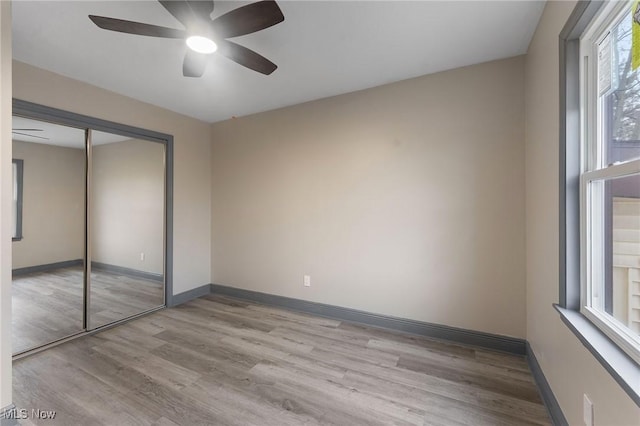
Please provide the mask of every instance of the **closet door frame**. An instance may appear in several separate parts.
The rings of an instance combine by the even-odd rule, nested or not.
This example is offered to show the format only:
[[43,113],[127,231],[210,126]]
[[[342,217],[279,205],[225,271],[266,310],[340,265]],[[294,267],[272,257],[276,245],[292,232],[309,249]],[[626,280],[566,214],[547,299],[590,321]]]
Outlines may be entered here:
[[[70,337],[59,340],[14,356],[14,359],[34,353],[77,337],[96,332],[174,304],[173,289],[173,155],[173,136],[168,134],[96,118],[46,106],[14,98],[12,105],[14,115],[85,129],[86,158],[85,203],[85,286],[84,331]],[[89,312],[90,300],[90,250],[89,215],[89,188],[91,176],[91,146],[90,139],[92,130],[117,134],[135,139],[140,139],[164,144],[165,178],[164,193],[165,197],[164,232],[164,303],[156,308],[94,329],[91,328]]]

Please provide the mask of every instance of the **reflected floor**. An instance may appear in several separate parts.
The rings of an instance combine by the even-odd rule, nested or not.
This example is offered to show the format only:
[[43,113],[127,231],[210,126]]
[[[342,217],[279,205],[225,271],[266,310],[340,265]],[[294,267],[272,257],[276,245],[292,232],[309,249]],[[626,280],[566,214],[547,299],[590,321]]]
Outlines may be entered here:
[[[22,275],[12,278],[12,336],[14,353],[45,344],[51,341],[82,331],[83,307],[83,270],[80,266]],[[163,286],[161,282],[101,270],[91,272],[91,302],[92,326],[99,326],[137,314],[163,304]]]

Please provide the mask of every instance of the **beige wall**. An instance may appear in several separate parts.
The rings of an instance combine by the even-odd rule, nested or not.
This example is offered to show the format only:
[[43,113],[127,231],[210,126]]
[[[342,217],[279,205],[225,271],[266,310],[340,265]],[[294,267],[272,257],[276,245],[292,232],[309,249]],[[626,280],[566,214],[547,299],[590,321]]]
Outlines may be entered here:
[[210,273],[211,180],[210,169],[210,150],[211,140],[209,124],[59,75],[18,62],[13,61],[13,96],[20,99],[98,118],[174,135],[174,268],[173,281],[174,295],[211,282]]
[[[523,57],[518,57],[432,75],[274,111],[214,124],[212,158],[212,277],[214,283],[412,319],[518,337],[525,337],[524,232],[524,140]],[[312,286],[305,289],[302,275],[311,274]]]
[[[91,204],[92,226],[92,261],[158,274],[163,274],[164,170],[164,146],[158,143],[141,140],[129,140],[96,146],[92,150],[92,200]],[[140,259],[143,252],[145,259]]]
[[85,160],[84,149],[69,148],[50,145],[13,141],[13,159],[23,159],[23,218],[22,229],[23,239],[12,243],[13,258],[12,263],[13,269],[79,259],[84,258],[84,164]]
[[575,4],[574,2],[548,2],[526,58],[525,76],[526,104],[526,136],[527,294],[527,337],[560,404],[570,425],[583,425],[582,410],[583,393],[587,393],[594,404],[595,425],[637,425],[640,418],[640,410],[620,387],[566,327],[552,307],[552,303],[558,301],[559,252],[558,181],[559,177],[558,64],[558,36]]
[[11,247],[12,225],[12,161],[11,124],[12,109],[11,105],[12,93],[12,69],[11,62],[12,58],[11,39],[11,3],[6,1],[0,1],[0,410],[12,403],[12,394],[11,327]]

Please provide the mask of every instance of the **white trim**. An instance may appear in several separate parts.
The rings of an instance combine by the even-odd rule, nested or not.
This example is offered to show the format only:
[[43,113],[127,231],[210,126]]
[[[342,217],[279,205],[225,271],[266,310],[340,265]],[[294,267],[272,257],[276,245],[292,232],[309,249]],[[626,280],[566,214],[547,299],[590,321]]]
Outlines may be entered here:
[[640,364],[640,351],[637,349],[640,344],[640,337],[634,336],[630,333],[628,328],[613,318],[608,316],[597,310],[587,306],[581,306],[581,313],[586,317],[604,333],[619,346],[636,362]]
[[619,21],[626,9],[630,7],[634,2],[634,0],[627,1],[607,1],[580,37],[581,47],[581,53],[583,42],[593,39],[597,35],[601,35],[596,39],[601,40],[604,36],[604,32],[611,28],[615,24]]
[[623,2],[608,2],[588,26],[580,38],[580,108],[581,130],[580,223],[580,312],[613,341],[636,362],[640,364],[640,337],[635,335],[623,324],[604,312],[604,291],[605,274],[603,262],[593,259],[604,259],[604,228],[604,200],[604,193],[598,189],[607,180],[640,174],[640,159],[607,165],[604,153],[602,116],[603,98],[598,91],[598,72],[597,47],[629,13],[635,1]]
[[613,165],[591,171],[584,171],[581,178],[590,182],[592,181],[625,177],[640,173],[640,159],[621,163],[617,163]]

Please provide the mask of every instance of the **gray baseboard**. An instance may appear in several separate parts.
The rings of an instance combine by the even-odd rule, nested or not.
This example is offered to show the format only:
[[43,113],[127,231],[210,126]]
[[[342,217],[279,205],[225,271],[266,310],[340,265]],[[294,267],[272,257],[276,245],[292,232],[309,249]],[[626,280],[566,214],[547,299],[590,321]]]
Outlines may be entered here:
[[211,292],[211,284],[206,284],[199,287],[171,296],[167,301],[167,306],[170,307],[179,305],[202,296],[209,295]]
[[20,268],[12,269],[12,276],[18,276],[32,273],[52,271],[58,269],[83,265],[83,260],[81,259],[72,260],[52,263],[32,266]]
[[313,302],[219,285],[211,283],[211,293],[229,296],[325,317],[359,323],[366,325],[451,341],[521,355],[526,355],[526,340],[493,334],[407,319],[388,316],[342,307]]
[[554,426],[568,426],[568,423],[556,398],[541,368],[528,341],[526,344],[528,364],[546,408]]
[[8,406],[0,409],[0,426],[13,426],[18,425],[17,418],[18,413],[14,404],[11,404]]
[[92,261],[91,264],[91,268],[96,270],[100,270],[112,273],[141,278],[154,281],[160,282],[164,282],[163,278],[163,274],[158,274],[115,265]]

